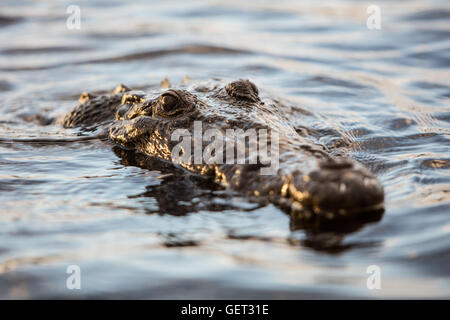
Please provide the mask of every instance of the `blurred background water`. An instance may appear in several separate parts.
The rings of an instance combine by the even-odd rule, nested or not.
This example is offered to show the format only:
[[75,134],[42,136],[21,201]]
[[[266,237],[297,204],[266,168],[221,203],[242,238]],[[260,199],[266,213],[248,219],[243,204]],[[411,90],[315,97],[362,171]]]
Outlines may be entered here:
[[[450,297],[450,6],[448,1],[294,1],[133,1],[1,1],[0,12],[0,298],[325,298],[365,298]],[[176,85],[186,76],[194,80],[249,78],[263,89],[283,97],[320,116],[316,127],[331,128],[349,145],[348,155],[366,164],[384,184],[386,195],[386,212],[380,221],[341,232],[305,229],[274,206],[259,207],[236,194],[186,176],[157,161],[138,166],[135,160],[100,140],[76,140],[79,131],[38,125],[36,114],[55,116],[71,110],[82,91],[111,90],[120,82],[132,87],[156,87],[165,76]],[[82,290],[66,289],[66,267],[72,264],[81,266]],[[373,3],[381,8],[381,30],[368,30],[366,8]],[[381,270],[381,290],[367,290],[367,266],[378,265]],[[81,30],[66,27],[68,5],[77,5],[81,10]],[[325,144],[334,139],[332,135],[322,137]]]

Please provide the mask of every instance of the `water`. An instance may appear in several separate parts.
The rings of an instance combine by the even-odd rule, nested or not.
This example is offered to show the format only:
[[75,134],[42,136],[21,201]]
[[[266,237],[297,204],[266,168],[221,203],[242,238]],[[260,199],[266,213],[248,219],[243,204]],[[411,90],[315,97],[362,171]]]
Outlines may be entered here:
[[[376,1],[381,9],[381,31],[366,29],[368,2],[336,0],[328,4],[311,1],[221,1],[207,2],[193,1],[135,2],[129,5],[118,1],[1,1],[0,12],[0,298],[79,298],[83,297],[124,298],[367,298],[450,297],[450,142],[450,7],[447,1]],[[385,185],[386,211],[380,221],[338,231],[305,229],[274,206],[259,207],[238,195],[152,160],[142,165],[101,140],[77,139],[79,131],[38,125],[36,114],[55,116],[71,110],[82,91],[110,90],[121,82],[133,87],[157,86],[164,77],[177,84],[186,76],[198,81],[215,77],[228,79],[249,78],[266,91],[289,100],[320,116],[314,127],[332,129],[320,141],[328,145],[339,139],[348,144],[348,155],[366,164]],[[66,289],[67,266],[74,264],[81,267],[82,290]],[[68,30],[66,9],[70,3],[81,7],[81,30]],[[368,290],[366,268],[376,264],[381,270],[381,290]]]

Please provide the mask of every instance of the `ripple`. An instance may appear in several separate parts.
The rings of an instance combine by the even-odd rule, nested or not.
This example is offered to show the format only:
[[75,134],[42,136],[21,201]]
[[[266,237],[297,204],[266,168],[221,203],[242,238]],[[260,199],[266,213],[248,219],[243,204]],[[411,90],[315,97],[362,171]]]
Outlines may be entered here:
[[5,49],[0,51],[0,54],[9,55],[26,55],[37,54],[54,53],[71,52],[69,53],[75,52],[79,52],[91,50],[93,49],[89,47],[73,46],[45,46],[43,47],[18,47]]
[[450,167],[450,159],[427,159],[423,161],[422,161],[420,165],[420,168],[424,168],[441,169],[449,169]]
[[413,13],[404,17],[405,20],[412,21],[418,21],[439,20],[448,20],[450,17],[450,10],[449,10],[445,8],[440,8],[438,9],[427,9],[421,10],[418,12]]
[[2,80],[0,80],[0,92],[3,91],[8,91],[13,89],[13,85],[6,81]]
[[22,20],[22,17],[12,16],[10,16],[0,15],[0,27],[2,27],[17,23]]

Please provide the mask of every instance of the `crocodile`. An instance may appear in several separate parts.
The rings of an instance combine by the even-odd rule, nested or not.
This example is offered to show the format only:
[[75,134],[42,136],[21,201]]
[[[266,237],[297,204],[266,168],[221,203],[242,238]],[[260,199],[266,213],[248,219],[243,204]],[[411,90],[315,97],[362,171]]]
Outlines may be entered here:
[[[362,163],[334,152],[316,140],[307,130],[292,125],[290,119],[295,108],[297,120],[315,115],[311,112],[294,106],[289,106],[279,100],[260,93],[258,87],[249,80],[242,79],[226,83],[220,80],[214,80],[175,87],[146,90],[133,90],[121,84],[111,92],[96,93],[83,93],[74,109],[57,121],[67,128],[78,128],[89,131],[101,129],[110,141],[121,148],[174,163],[174,151],[187,157],[177,157],[176,165],[190,172],[211,178],[227,188],[241,193],[257,202],[273,204],[305,220],[316,219],[331,221],[368,216],[383,209],[384,191],[381,183]],[[267,147],[266,158],[257,155],[263,139]],[[229,130],[246,135],[239,145],[237,134],[228,135]],[[235,155],[234,161],[217,161],[229,154]],[[213,137],[205,138],[205,132],[214,132]],[[270,163],[266,159],[276,160],[276,168]],[[200,158],[195,154],[196,146],[200,153]],[[239,153],[238,148],[242,148],[240,158],[235,157]],[[199,127],[202,133],[197,134]]]

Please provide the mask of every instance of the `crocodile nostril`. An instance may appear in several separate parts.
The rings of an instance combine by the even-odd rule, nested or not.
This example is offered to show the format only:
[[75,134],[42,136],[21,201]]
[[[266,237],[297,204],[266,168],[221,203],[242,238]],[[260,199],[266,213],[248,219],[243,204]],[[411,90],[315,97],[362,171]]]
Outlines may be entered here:
[[162,97],[161,102],[164,109],[164,111],[171,111],[177,106],[178,100],[174,96],[168,95],[166,95]]
[[344,169],[352,169],[354,166],[352,162],[348,160],[344,159],[329,159],[325,161],[318,164],[321,169],[339,170]]

